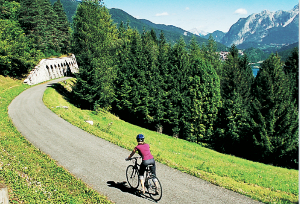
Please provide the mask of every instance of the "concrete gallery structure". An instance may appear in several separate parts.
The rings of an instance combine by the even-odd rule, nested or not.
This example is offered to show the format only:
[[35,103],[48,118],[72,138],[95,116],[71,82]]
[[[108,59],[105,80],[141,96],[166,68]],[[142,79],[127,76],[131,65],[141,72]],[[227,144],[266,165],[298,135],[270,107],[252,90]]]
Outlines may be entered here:
[[26,79],[25,78],[24,83],[31,85],[37,84],[46,81],[53,79],[71,75],[73,73],[77,73],[79,72],[79,68],[74,54],[71,54],[73,55],[67,57],[59,58],[42,59],[38,64],[30,73]]

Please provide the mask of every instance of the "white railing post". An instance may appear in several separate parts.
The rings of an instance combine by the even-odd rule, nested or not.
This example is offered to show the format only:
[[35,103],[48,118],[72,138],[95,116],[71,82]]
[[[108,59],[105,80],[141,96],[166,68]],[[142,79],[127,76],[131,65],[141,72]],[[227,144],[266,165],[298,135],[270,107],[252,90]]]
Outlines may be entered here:
[[7,188],[4,184],[0,183],[0,204],[9,204],[9,199],[8,190]]

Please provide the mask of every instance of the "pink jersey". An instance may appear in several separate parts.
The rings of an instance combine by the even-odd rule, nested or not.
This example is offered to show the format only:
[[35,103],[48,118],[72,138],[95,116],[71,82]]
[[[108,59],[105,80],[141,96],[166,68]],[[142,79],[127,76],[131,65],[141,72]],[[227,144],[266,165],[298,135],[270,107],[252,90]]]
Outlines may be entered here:
[[144,143],[144,144],[137,145],[135,148],[135,150],[138,150],[139,154],[142,158],[142,160],[148,160],[154,158],[151,153],[150,150],[150,146],[148,144]]

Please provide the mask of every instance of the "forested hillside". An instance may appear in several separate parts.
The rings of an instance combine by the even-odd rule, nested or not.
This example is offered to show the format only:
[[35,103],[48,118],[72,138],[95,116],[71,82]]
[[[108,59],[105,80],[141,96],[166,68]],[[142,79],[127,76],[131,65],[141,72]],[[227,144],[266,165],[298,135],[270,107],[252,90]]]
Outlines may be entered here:
[[204,46],[194,36],[187,44],[182,37],[173,44],[167,40],[164,32],[156,33],[154,29],[140,33],[123,22],[116,27],[107,9],[96,0],[88,0],[79,4],[73,20],[72,32],[60,0],[56,1],[53,5],[47,0],[26,0],[18,2],[0,0],[1,17],[0,21],[1,29],[5,31],[0,33],[1,43],[0,51],[1,74],[17,77],[27,73],[41,58],[71,52],[75,54],[81,72],[76,76],[78,82],[73,89],[73,101],[77,106],[94,110],[101,108],[109,111],[132,123],[162,132],[225,153],[265,163],[298,169],[298,49],[294,49],[284,65],[277,54],[272,54],[262,63],[260,71],[254,79],[247,55],[240,57],[236,47],[232,46],[226,61],[220,61],[217,52],[217,44],[211,37]]
[[297,43],[299,42],[295,43],[282,47],[279,51],[278,49],[278,53],[281,57],[281,60],[285,62],[289,57],[292,53],[294,49],[300,50],[299,49],[299,43]]
[[255,63],[267,59],[270,54],[266,53],[260,49],[259,48],[255,48],[251,47],[252,48],[248,48],[243,51],[244,54],[246,54],[248,58],[251,63]]

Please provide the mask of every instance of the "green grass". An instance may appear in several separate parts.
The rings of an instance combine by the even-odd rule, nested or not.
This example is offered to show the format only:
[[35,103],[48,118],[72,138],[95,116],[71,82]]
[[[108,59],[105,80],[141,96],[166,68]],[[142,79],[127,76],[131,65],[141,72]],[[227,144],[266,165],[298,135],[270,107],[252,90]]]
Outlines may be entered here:
[[[136,144],[135,136],[140,133],[146,135],[146,142],[151,145],[152,152],[156,160],[169,166],[223,187],[266,203],[298,203],[298,171],[263,164],[242,159],[229,155],[221,154],[217,152],[186,141],[161,134],[130,124],[107,112],[103,111],[94,111],[82,110],[67,102],[64,96],[60,95],[54,88],[48,88],[44,95],[44,102],[48,108],[64,119],[86,131],[127,149],[132,150]],[[69,91],[74,82],[74,78],[61,85],[68,86]],[[95,121],[93,127],[84,121],[89,120]],[[68,106],[68,109],[58,108],[61,106]]]
[[70,174],[67,170],[60,166],[52,159],[47,155],[41,152],[27,141],[15,128],[7,113],[9,104],[16,96],[29,87],[28,85],[23,85],[21,80],[14,80],[0,75],[0,122],[1,126],[0,133],[0,183],[4,183],[8,187],[10,203],[84,203],[112,203],[104,196],[100,195],[81,181]]

